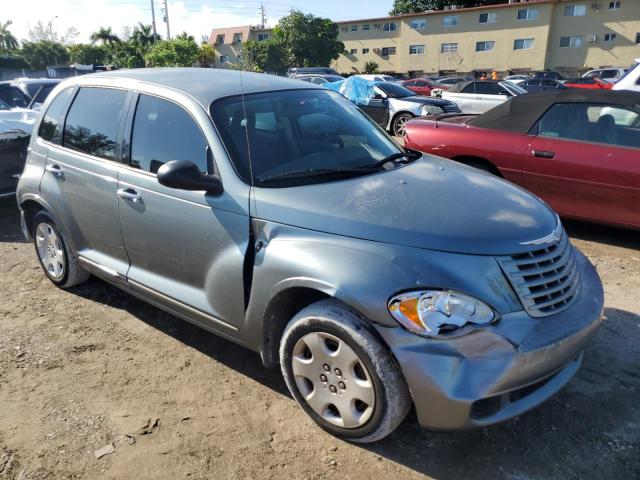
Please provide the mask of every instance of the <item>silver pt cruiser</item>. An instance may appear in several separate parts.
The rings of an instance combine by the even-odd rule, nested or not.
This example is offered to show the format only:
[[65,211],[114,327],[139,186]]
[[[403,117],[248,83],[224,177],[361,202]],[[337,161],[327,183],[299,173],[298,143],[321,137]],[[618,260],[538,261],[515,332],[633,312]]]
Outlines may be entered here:
[[306,82],[243,72],[200,69],[154,69],[101,73],[64,81],[50,96],[32,136],[27,161],[17,192],[24,235],[33,242],[44,272],[56,285],[67,289],[95,275],[167,311],[259,353],[266,367],[279,365],[293,397],[320,427],[349,441],[372,442],[393,432],[414,404],[421,427],[433,429],[458,429],[495,424],[527,411],[554,395],[578,371],[585,347],[601,323],[604,291],[593,265],[571,245],[555,213],[536,197],[505,181],[448,160],[403,149],[354,105],[338,94]]

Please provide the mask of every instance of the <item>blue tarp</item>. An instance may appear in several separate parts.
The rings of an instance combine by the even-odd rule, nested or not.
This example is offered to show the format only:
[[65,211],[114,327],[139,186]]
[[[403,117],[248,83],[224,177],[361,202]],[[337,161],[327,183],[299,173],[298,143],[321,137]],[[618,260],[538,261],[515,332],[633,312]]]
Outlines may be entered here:
[[376,82],[363,79],[357,76],[353,76],[337,82],[326,83],[322,86],[338,92],[356,104],[368,104],[369,100],[373,95]]

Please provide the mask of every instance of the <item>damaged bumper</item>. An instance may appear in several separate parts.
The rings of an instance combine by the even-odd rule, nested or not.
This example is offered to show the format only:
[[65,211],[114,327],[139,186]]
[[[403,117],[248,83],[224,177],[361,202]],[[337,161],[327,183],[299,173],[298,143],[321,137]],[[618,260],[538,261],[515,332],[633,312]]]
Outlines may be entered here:
[[583,286],[577,300],[572,307],[556,315],[534,319],[522,311],[503,315],[498,324],[461,337],[444,340],[426,340],[399,328],[377,327],[380,333],[390,347],[400,364],[412,394],[420,425],[424,428],[444,430],[482,427],[505,421],[537,406],[555,394],[570,380],[580,367],[584,349],[594,335],[601,323],[604,302],[602,286],[594,268],[582,254],[577,257]]

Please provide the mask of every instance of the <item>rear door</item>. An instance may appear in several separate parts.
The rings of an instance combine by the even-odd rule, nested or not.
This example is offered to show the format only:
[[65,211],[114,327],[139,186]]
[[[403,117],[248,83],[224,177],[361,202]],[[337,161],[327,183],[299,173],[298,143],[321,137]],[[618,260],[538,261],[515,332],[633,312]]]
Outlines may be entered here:
[[[248,185],[246,191],[246,204],[238,207],[237,200],[226,191],[221,196],[213,197],[202,191],[189,191],[169,188],[159,184],[156,175],[160,166],[171,160],[188,160],[197,165],[202,172],[217,173],[211,147],[204,133],[207,128],[212,136],[211,122],[204,124],[201,117],[207,118],[201,108],[189,103],[188,108],[165,98],[144,94],[140,94],[127,122],[126,130],[128,166],[121,169],[117,189],[124,243],[131,263],[127,276],[132,288],[155,300],[171,310],[224,335],[233,335],[241,327],[244,313],[243,263],[249,239],[249,216],[243,213],[248,207]],[[199,112],[200,120],[195,120],[194,111]]]
[[62,136],[58,135],[59,124],[47,125],[48,111],[43,122],[44,133],[49,128],[53,130],[49,145],[46,167],[41,183],[42,196],[48,200],[55,216],[65,229],[86,268],[97,268],[116,279],[124,279],[129,263],[123,244],[118,213],[118,204],[116,192],[119,157],[117,149],[121,136],[121,126],[124,119],[129,94],[128,90],[102,87],[83,87],[78,90],[67,114]]
[[562,215],[613,223],[640,226],[640,168],[640,115],[636,110],[600,105],[576,104],[556,104],[548,110],[536,126],[537,134],[529,145],[530,152],[524,167],[524,186],[540,196]]

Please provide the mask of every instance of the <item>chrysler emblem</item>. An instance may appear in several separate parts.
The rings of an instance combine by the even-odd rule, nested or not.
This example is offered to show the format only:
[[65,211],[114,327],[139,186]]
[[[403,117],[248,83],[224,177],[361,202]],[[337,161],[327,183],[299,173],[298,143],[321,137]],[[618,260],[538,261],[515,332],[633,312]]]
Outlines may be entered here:
[[557,226],[549,235],[534,240],[518,243],[521,245],[539,245],[559,242],[562,237],[562,233],[563,229],[559,218],[556,214]]

